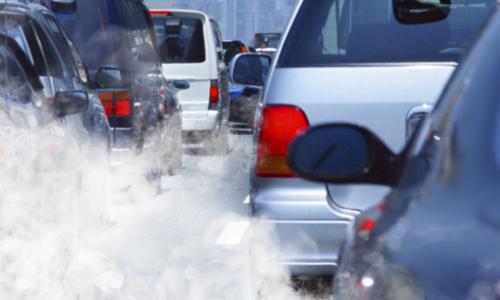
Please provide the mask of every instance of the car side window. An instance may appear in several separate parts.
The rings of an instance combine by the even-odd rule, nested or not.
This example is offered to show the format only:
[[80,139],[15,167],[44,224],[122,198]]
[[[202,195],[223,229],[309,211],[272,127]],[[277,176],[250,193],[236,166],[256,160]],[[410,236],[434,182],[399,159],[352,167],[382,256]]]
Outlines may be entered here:
[[42,52],[40,43],[38,38],[35,33],[34,29],[32,26],[32,22],[28,22],[23,26],[23,30],[25,34],[26,38],[36,71],[42,76],[48,76],[49,74],[46,60]]
[[30,102],[33,92],[20,65],[18,63],[16,59],[4,48],[0,48],[0,70],[2,70],[0,73],[0,97],[7,101],[17,102],[25,104]]
[[43,52],[47,64],[48,70],[48,75],[53,76],[58,76],[62,75],[63,71],[62,72],[62,67],[58,58],[52,46],[49,41],[47,36],[40,26],[36,22],[32,22],[38,43]]
[[82,83],[88,83],[87,71],[83,62],[83,61],[76,48],[69,37],[64,31],[64,30],[54,18],[50,16],[46,15],[45,17],[58,47],[65,63],[71,70],[74,76],[78,78]]

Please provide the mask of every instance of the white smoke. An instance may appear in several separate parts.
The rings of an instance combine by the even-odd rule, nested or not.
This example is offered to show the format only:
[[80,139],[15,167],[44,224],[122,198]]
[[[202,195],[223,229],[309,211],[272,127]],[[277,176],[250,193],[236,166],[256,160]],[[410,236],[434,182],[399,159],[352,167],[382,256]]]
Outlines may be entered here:
[[[113,154],[110,159],[105,153],[80,149],[74,139],[60,131],[62,126],[53,125],[42,130],[22,129],[5,126],[0,127],[0,268],[0,299],[230,299],[306,299],[292,288],[287,269],[274,263],[278,250],[272,238],[272,228],[253,227],[246,211],[225,213],[224,203],[235,200],[242,201],[248,192],[248,174],[250,159],[250,139],[233,139],[233,152],[225,156],[184,156],[184,175],[163,178],[163,192],[158,192],[158,182],[149,182],[146,177],[150,157],[135,157],[129,154]],[[231,223],[248,224],[248,228],[239,245],[216,245],[216,241],[226,224]],[[205,218],[209,223],[197,222]]]

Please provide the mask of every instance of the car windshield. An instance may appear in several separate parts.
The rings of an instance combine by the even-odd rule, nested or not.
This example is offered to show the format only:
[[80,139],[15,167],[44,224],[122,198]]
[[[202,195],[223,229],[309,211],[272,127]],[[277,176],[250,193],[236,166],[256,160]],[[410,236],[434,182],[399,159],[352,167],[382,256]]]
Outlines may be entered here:
[[118,12],[114,1],[92,0],[78,1],[78,7],[75,13],[69,14],[63,13],[57,14],[58,19],[64,24],[83,57],[85,63],[90,71],[96,71],[100,67],[104,65],[112,65],[125,66],[127,61],[125,53],[127,38],[120,26]]
[[336,64],[369,63],[443,62],[457,62],[472,43],[483,22],[497,2],[492,0],[472,1],[466,0],[454,1],[449,16],[444,20],[427,24],[411,25],[403,25],[394,18],[391,0],[305,0],[284,46],[279,62],[277,67],[292,67],[325,66]]
[[205,48],[203,26],[202,19],[186,17],[178,18],[174,16],[155,16],[154,21],[155,31],[158,39],[161,61],[164,63],[200,63],[205,61]]

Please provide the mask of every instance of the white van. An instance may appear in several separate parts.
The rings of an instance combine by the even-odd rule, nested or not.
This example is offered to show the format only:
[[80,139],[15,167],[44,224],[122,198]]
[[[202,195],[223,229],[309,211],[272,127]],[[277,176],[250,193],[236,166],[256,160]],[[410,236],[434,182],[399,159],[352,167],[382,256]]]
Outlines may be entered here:
[[[183,10],[151,10],[157,39],[158,49],[162,63],[163,75],[168,80],[189,80],[190,88],[179,92],[178,96],[183,112],[183,130],[186,136],[205,138],[209,137],[213,138],[218,149],[225,149],[227,142],[227,111],[228,107],[226,69],[222,60],[222,43],[218,29],[206,14],[197,11]],[[220,47],[216,46],[220,42]]]

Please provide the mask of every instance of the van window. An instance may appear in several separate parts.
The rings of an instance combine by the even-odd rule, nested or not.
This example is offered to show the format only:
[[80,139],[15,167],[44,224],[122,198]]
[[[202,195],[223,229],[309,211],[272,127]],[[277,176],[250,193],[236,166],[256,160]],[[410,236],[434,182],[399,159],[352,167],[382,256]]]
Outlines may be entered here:
[[154,17],[155,30],[160,44],[159,48],[160,56],[162,63],[200,63],[206,61],[205,46],[205,42],[202,19],[185,17],[179,18],[173,17]]
[[404,25],[398,22],[393,15],[392,0],[305,0],[287,38],[277,67],[327,66],[332,64],[375,63],[436,62],[455,62],[459,60],[474,40],[485,19],[495,6],[496,0],[481,0],[470,3],[462,1],[454,1],[448,18],[444,20],[427,24],[409,25]]

